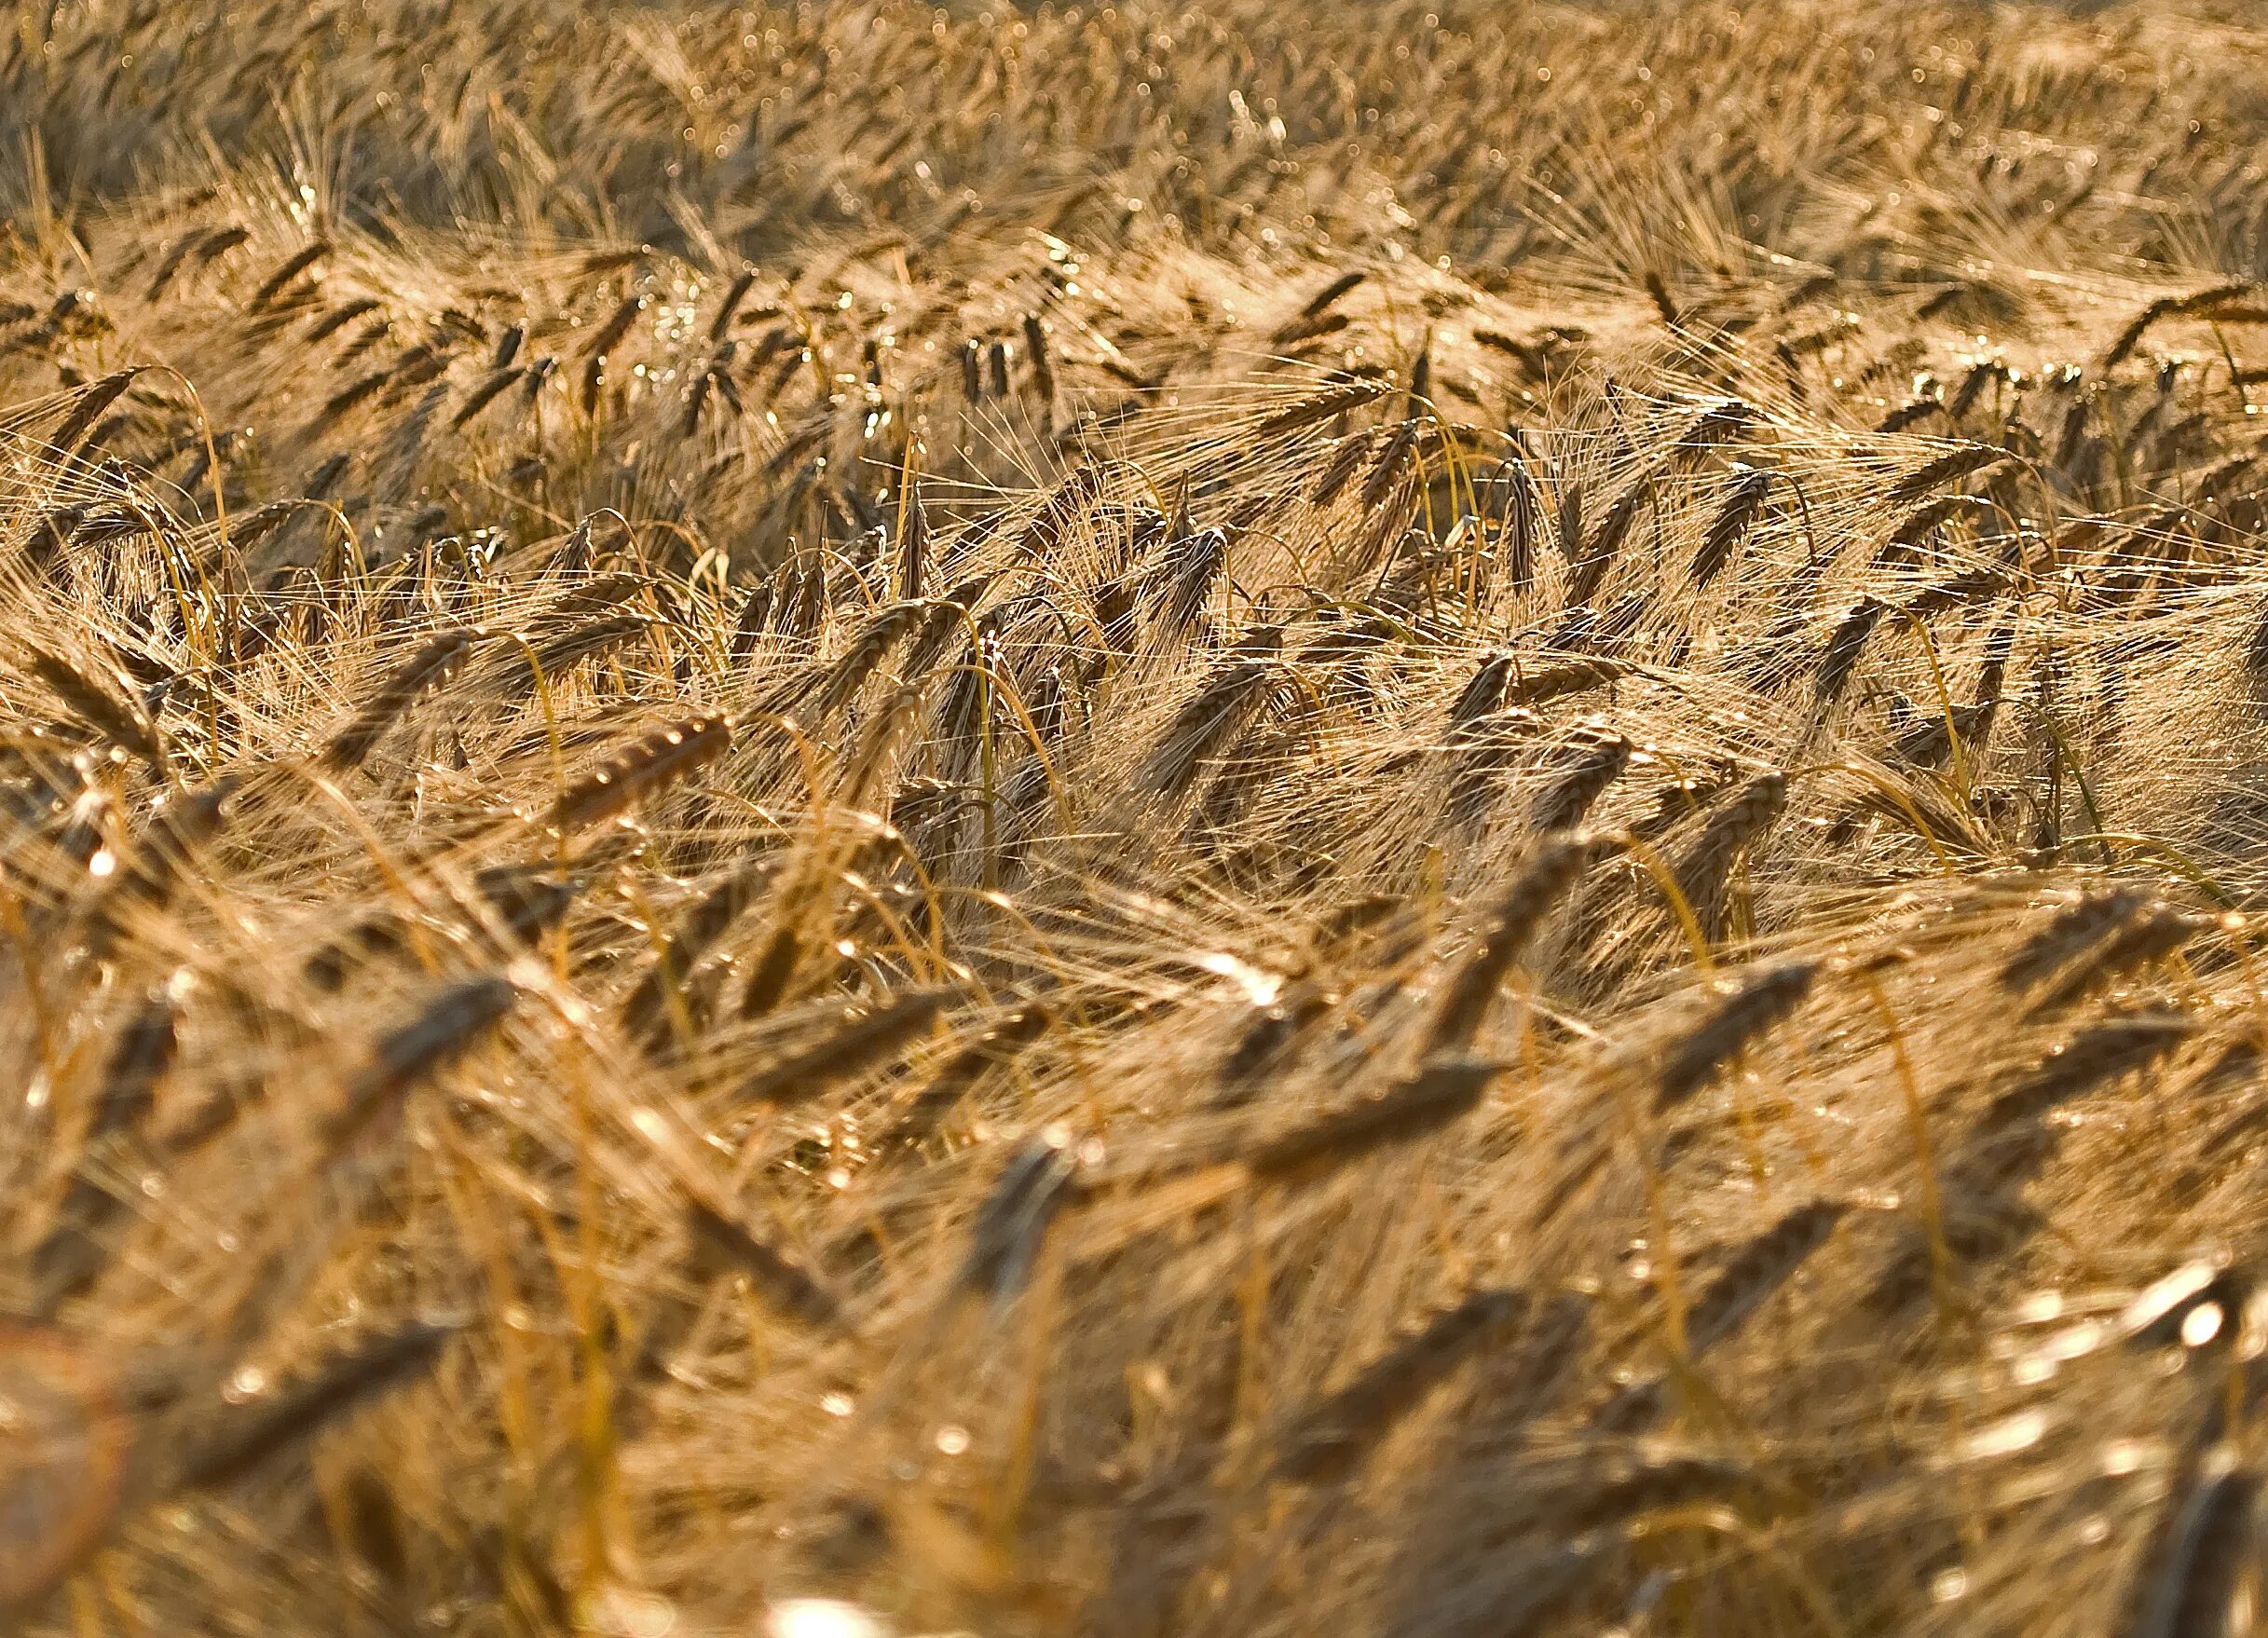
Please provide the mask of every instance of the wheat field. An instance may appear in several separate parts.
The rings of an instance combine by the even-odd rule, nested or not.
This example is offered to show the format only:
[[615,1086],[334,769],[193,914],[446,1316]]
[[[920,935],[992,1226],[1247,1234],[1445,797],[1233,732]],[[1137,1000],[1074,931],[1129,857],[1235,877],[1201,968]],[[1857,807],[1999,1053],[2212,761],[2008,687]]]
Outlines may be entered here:
[[55,1634],[1525,1638],[2234,1634],[2268,1592],[2268,26],[2248,7],[1796,0],[1572,7],[1452,0],[554,6],[533,0],[21,0],[0,14],[0,1629]]

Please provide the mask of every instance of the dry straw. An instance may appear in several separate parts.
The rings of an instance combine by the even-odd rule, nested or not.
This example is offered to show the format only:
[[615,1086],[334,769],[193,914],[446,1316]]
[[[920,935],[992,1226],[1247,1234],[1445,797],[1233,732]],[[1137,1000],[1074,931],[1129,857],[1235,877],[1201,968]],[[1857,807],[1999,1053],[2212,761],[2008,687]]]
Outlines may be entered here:
[[0,62],[0,1627],[45,1633],[468,1631],[1096,1633],[1096,1638],[1925,1632],[1944,1638],[2233,1632],[2257,1607],[2268,1020],[2268,498],[2261,19],[2245,7],[1929,0],[1547,8],[1403,0],[1050,7],[333,6],[14,7]]

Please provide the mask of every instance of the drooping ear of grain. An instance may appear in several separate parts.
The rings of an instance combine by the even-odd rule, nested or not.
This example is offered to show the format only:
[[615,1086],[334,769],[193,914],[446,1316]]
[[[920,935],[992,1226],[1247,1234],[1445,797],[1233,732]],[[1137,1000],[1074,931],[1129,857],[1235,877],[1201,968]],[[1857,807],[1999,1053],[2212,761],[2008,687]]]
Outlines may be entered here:
[[2064,1009],[2150,964],[2177,955],[2207,925],[2201,919],[2169,907],[2159,907],[2097,941],[2069,962],[2054,979],[2034,997],[2029,1016],[2041,1018]]
[[1350,414],[1384,397],[1387,388],[1383,382],[1361,380],[1326,389],[1270,415],[1254,429],[1254,436],[1264,439],[1287,434]]
[[126,919],[136,913],[159,916],[168,908],[186,874],[228,824],[242,778],[228,773],[210,785],[169,800],[149,823],[88,911],[86,935],[89,950],[99,957],[106,955],[127,933]]
[[288,1452],[302,1449],[328,1426],[430,1371],[459,1330],[455,1325],[420,1322],[374,1335],[335,1355],[315,1372],[260,1398],[228,1407],[199,1432],[171,1478],[174,1487],[186,1491],[212,1489],[237,1481]]
[[2107,892],[2084,895],[2058,911],[2045,925],[2028,937],[2000,968],[1999,980],[2006,988],[2018,990],[2032,988],[2093,946],[2116,934],[2152,906],[2151,895],[2132,888],[2115,888]]
[[66,455],[76,451],[88,433],[143,372],[139,367],[115,371],[93,383],[79,397],[50,436],[51,446]]
[[779,1104],[800,1102],[822,1094],[833,1084],[855,1075],[899,1053],[931,1024],[952,997],[950,991],[936,990],[904,993],[860,1016],[850,1017],[840,1029],[761,1071],[743,1085],[738,1096],[748,1101]]
[[1681,1038],[1670,1045],[1653,1075],[1655,1111],[1663,1112],[1695,1096],[1729,1061],[1790,1016],[1809,994],[1821,971],[1817,962],[1798,961],[1769,966],[1733,982]]
[[1713,810],[1676,866],[1676,885],[1701,921],[1703,930],[1715,937],[1720,926],[1724,895],[1732,867],[1778,822],[1786,803],[1786,777],[1775,769],[1756,776]]
[[51,1226],[33,1249],[30,1260],[40,1311],[51,1316],[65,1300],[80,1293],[99,1276],[110,1257],[103,1236],[132,1208],[117,1184],[103,1181],[103,1171],[134,1172],[143,1164],[137,1153],[151,1122],[157,1086],[173,1068],[180,1049],[178,1003],[169,986],[155,990],[124,1027],[108,1054],[86,1116],[80,1163],[56,1208]]
[[139,707],[121,698],[116,684],[108,684],[91,670],[41,648],[32,654],[32,670],[75,713],[116,744],[142,758],[155,771],[163,771],[164,755],[155,728]]
[[652,730],[596,771],[560,794],[546,816],[546,824],[563,832],[582,828],[620,814],[635,803],[661,792],[722,755],[731,746],[732,731],[729,719],[714,717],[696,717]]
[[2146,1567],[2131,1617],[2122,1630],[2122,1638],[2217,1638],[2229,1631],[2239,1583],[2252,1559],[2251,1536],[2261,1481],[2232,1451],[2219,1450],[2207,1455],[2193,1487],[2178,1498],[2178,1508],[2157,1560]]
[[1206,528],[1184,534],[1169,534],[1156,577],[1157,623],[1160,638],[1168,642],[1181,639],[1195,628],[1227,565],[1227,536],[1218,528]]
[[246,299],[246,310],[254,313],[264,311],[297,279],[332,252],[332,245],[321,238],[312,240],[280,263]]
[[1579,725],[1562,760],[1555,765],[1555,778],[1536,795],[1526,818],[1530,828],[1544,833],[1567,830],[1582,824],[1593,806],[1628,767],[1635,747],[1624,736]]
[[1200,762],[1222,749],[1262,711],[1280,675],[1275,657],[1281,641],[1280,631],[1271,627],[1247,636],[1242,656],[1226,660],[1181,709],[1133,776],[1136,788],[1146,793],[1170,797],[1185,790]]
[[1982,445],[1956,449],[1910,471],[1892,484],[1887,498],[1893,506],[1910,503],[1948,484],[1957,482],[2009,458],[2007,451]]
[[1028,358],[1032,371],[1034,393],[1045,414],[1054,404],[1058,389],[1045,326],[1037,314],[1026,314],[1021,322]]
[[1412,416],[1393,425],[1359,494],[1365,512],[1379,512],[1400,483],[1415,453],[1423,423],[1419,416]]
[[1566,599],[1571,604],[1586,604],[1592,598],[1618,559],[1645,505],[1646,495],[1645,483],[1634,481],[1613,501],[1594,534],[1575,561]]
[[1304,1036],[1332,1013],[1341,998],[1321,986],[1309,981],[1270,1004],[1254,1007],[1249,1022],[1219,1067],[1220,1092],[1215,1100],[1216,1108],[1236,1108],[1249,1102],[1260,1092],[1267,1075],[1297,1049]]
[[1346,1385],[1295,1414],[1276,1458],[1274,1473],[1280,1480],[1306,1483],[1342,1478],[1473,1354],[1519,1324],[1532,1307],[1531,1294],[1518,1288],[1481,1290],[1428,1317],[1358,1371]]
[[360,766],[388,730],[420,696],[444,686],[473,652],[475,634],[460,627],[432,636],[391,673],[348,723],[335,733],[321,754],[321,761],[329,768],[342,771]]
[[1740,1457],[1642,1442],[1633,1450],[1603,1450],[1590,1471],[1573,1482],[1556,1487],[1537,1501],[1537,1512],[1556,1534],[1572,1538],[1646,1514],[1729,1499],[1749,1500],[1765,1487],[1756,1467]]
[[1505,977],[1540,930],[1542,921],[1577,882],[1601,850],[1599,842],[1583,836],[1548,836],[1526,860],[1491,912],[1477,947],[1455,972],[1445,989],[1428,1032],[1428,1048],[1439,1053],[1469,1050]]
[[2170,1009],[2154,1009],[2087,1027],[2056,1048],[1988,1104],[1978,1124],[1987,1130],[2041,1117],[2060,1105],[2094,1088],[2152,1065],[2181,1046],[2194,1028],[2191,1019]]
[[389,1104],[469,1050],[504,1021],[519,995],[511,981],[483,975],[442,988],[408,1020],[377,1039],[362,1067],[349,1077],[325,1124],[325,1137],[335,1150],[348,1146]]
[[1696,1357],[1729,1337],[1826,1242],[1847,1211],[1841,1202],[1815,1199],[1796,1208],[1734,1252],[1710,1284],[1697,1295],[1685,1316],[1687,1345]]
[[758,278],[758,269],[748,266],[738,275],[721,298],[710,324],[708,334],[712,343],[721,341],[727,334]]
[[652,967],[622,1001],[619,1014],[626,1032],[651,1051],[659,1049],[669,1034],[669,996],[682,990],[701,959],[751,905],[777,867],[775,859],[759,858],[731,872],[691,908],[663,946]]
[[1011,1060],[1039,1040],[1055,1021],[1052,1014],[1043,1005],[1028,1003],[1016,1007],[944,1062],[921,1086],[902,1100],[881,1140],[885,1144],[919,1142],[931,1133],[969,1093],[990,1069]]
[[1255,1180],[1293,1184],[1314,1179],[1382,1150],[1418,1141],[1458,1121],[1476,1108],[1504,1066],[1492,1061],[1453,1058],[1427,1064],[1410,1076],[1376,1093],[1324,1112],[1310,1121],[1262,1138],[1243,1156]]
[[1826,642],[1814,676],[1814,696],[1824,706],[1839,701],[1865,652],[1869,638],[1887,609],[1885,605],[1871,595],[1861,599],[1835,627]]
[[977,1209],[967,1250],[954,1281],[958,1291],[986,1297],[996,1305],[1012,1298],[1025,1283],[1056,1216],[1079,1194],[1078,1158],[1069,1140],[1052,1132],[1023,1142],[1009,1157]]
[[1576,661],[1536,670],[1506,686],[1501,697],[1505,704],[1525,706],[1544,704],[1567,696],[1613,684],[1630,674],[1629,668],[1614,661],[1593,659]]
[[745,1277],[768,1304],[811,1326],[829,1326],[840,1320],[840,1299],[799,1260],[759,1236],[737,1218],[704,1200],[694,1199],[687,1207],[688,1232],[701,1252]]
[[1769,491],[1773,475],[1769,470],[1756,470],[1742,474],[1730,487],[1715,515],[1711,519],[1689,570],[1694,585],[1705,588],[1718,577],[1748,533]]

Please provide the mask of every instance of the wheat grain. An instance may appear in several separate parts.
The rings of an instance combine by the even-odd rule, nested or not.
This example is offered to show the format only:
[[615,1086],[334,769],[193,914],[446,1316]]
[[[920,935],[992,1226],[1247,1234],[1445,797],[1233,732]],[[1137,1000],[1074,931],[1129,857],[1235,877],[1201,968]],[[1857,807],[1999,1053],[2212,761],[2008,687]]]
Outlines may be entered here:
[[1469,1048],[1505,977],[1538,933],[1544,918],[1574,887],[1603,848],[1594,839],[1578,836],[1547,837],[1525,860],[1485,922],[1480,941],[1445,987],[1427,1036],[1431,1050],[1460,1052]]
[[896,1054],[933,1021],[952,997],[945,990],[902,994],[866,1014],[848,1017],[840,1029],[755,1075],[739,1089],[742,1099],[779,1104],[801,1101],[824,1092],[832,1083],[859,1073]]
[[1053,1015],[1043,1005],[1028,1003],[1014,1008],[944,1062],[922,1085],[900,1100],[880,1142],[900,1144],[919,1142],[928,1136],[973,1089],[990,1069],[1011,1060],[1039,1040],[1055,1022]]
[[208,1489],[234,1482],[291,1449],[303,1446],[330,1425],[431,1370],[459,1329],[452,1324],[419,1322],[373,1335],[357,1345],[341,1351],[316,1372],[256,1399],[229,1408],[202,1431],[171,1480],[181,1490]]
[[1417,1141],[1454,1123],[1477,1108],[1503,1066],[1487,1060],[1450,1058],[1428,1064],[1385,1090],[1324,1112],[1311,1122],[1259,1139],[1244,1154],[1244,1162],[1257,1180],[1280,1182],[1303,1182],[1378,1150]]
[[1769,966],[1733,982],[1722,990],[1720,998],[1668,1052],[1653,1076],[1653,1106],[1658,1113],[1674,1107],[1700,1092],[1728,1062],[1785,1019],[1808,996],[1820,973],[1817,962],[1791,962]]
[[2133,1617],[2122,1629],[2127,1638],[2172,1638],[2176,1634],[2210,1638],[2230,1630],[2231,1607],[2247,1563],[2252,1516],[2259,1490],[2259,1480],[2238,1463],[2232,1452],[2215,1452],[2207,1457],[2197,1483],[2180,1502],[2162,1556],[2141,1588]]
[[420,697],[445,685],[472,653],[477,637],[471,630],[460,628],[435,635],[392,672],[345,726],[333,735],[319,758],[329,768],[345,771],[361,765],[389,727]]
[[836,1325],[841,1317],[840,1299],[802,1263],[756,1235],[734,1216],[704,1201],[695,1200],[686,1209],[690,1235],[703,1252],[746,1277],[766,1302],[788,1316],[812,1326]]
[[[1091,7],[292,6],[19,7],[0,34],[0,1627],[788,1631],[822,1598],[840,1627],[1180,1634],[2227,1631],[2252,1604],[2263,1200],[2268,479],[2256,7],[1942,0],[1545,9],[1402,0]],[[365,1417],[389,1335],[430,1303],[462,1319],[414,1401]],[[266,1412],[336,1377],[279,1433]]]
[[723,717],[697,717],[653,730],[557,797],[544,822],[562,832],[598,824],[680,781],[723,754],[731,744],[731,724]]
[[326,1121],[326,1138],[335,1149],[346,1146],[403,1093],[474,1046],[482,1037],[501,1024],[517,999],[518,990],[506,979],[485,976],[465,979],[441,989],[409,1020],[376,1039],[363,1065],[348,1080]]
[[1482,1289],[1433,1315],[1358,1371],[1346,1385],[1294,1415],[1273,1467],[1277,1479],[1305,1483],[1343,1478],[1476,1351],[1519,1324],[1532,1307],[1530,1294],[1518,1289]]

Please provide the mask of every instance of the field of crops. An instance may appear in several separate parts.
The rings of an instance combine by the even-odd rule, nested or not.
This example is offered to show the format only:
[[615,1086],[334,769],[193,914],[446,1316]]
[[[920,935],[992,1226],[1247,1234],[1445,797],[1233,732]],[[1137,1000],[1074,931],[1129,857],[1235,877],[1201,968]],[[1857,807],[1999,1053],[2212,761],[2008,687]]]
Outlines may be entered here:
[[24,0],[0,16],[0,1630],[76,1637],[535,1638],[2219,1638],[2268,1587],[2268,26],[2248,7],[1823,0],[1576,7],[1454,0],[697,5],[689,0]]

